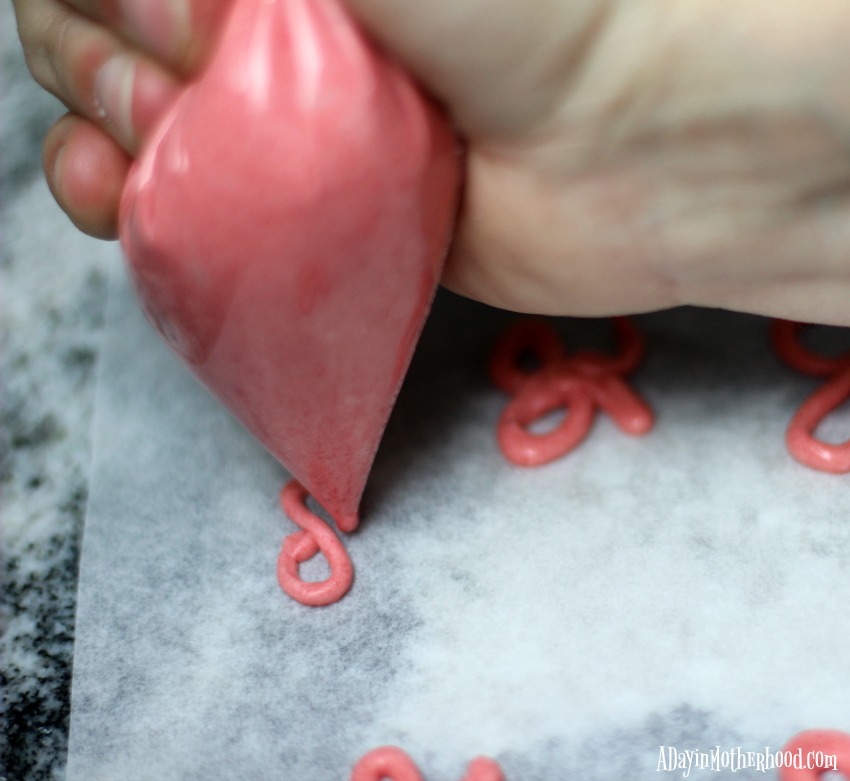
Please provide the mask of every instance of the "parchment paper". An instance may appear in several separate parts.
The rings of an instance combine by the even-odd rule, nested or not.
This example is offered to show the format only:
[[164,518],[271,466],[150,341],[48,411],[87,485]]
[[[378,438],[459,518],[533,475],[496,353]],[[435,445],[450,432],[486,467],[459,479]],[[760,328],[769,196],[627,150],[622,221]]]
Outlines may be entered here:
[[[485,379],[489,346],[512,317],[442,293],[438,300],[383,443],[367,490],[361,529],[345,539],[357,572],[353,589],[339,604],[316,610],[286,598],[275,581],[275,562],[283,536],[294,529],[278,507],[278,494],[288,475],[198,386],[142,319],[120,272],[113,285],[97,407],[95,459],[79,590],[68,781],[202,779],[346,780],[355,761],[373,746],[394,742],[409,751],[431,781],[458,780],[471,757],[485,753],[500,761],[509,780],[658,778],[659,748],[777,750],[798,729],[819,726],[850,729],[850,479],[812,472],[793,461],[784,448],[783,431],[794,408],[817,383],[779,364],[767,348],[765,319],[690,309],[636,319],[649,338],[650,354],[633,382],[659,413],[655,430],[643,438],[627,437],[603,416],[579,450],[551,466],[525,470],[506,463],[494,442],[495,423],[506,398]],[[607,324],[561,321],[558,326],[572,345],[607,342]],[[837,414],[824,429],[833,438],[850,429],[850,414]],[[735,773],[734,778],[765,778],[754,770]],[[318,578],[323,565],[311,564],[305,574]]]

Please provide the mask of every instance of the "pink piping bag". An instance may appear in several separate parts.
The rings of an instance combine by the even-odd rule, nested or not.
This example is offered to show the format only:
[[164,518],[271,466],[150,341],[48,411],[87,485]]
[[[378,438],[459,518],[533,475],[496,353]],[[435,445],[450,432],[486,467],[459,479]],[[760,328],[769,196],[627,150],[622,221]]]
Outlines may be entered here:
[[130,173],[121,203],[120,231],[131,279],[147,317],[192,371],[327,510],[344,532],[357,527],[359,502],[382,434],[433,298],[452,233],[460,182],[460,148],[447,120],[400,67],[375,48],[336,0],[236,0],[206,71],[180,95],[160,123]]

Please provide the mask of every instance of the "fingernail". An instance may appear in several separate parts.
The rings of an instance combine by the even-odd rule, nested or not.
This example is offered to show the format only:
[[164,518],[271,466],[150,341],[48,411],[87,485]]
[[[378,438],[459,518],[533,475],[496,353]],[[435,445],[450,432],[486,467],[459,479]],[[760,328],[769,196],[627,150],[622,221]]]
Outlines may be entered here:
[[179,55],[180,50],[188,43],[190,32],[189,6],[186,0],[120,0],[121,9],[132,36],[148,47],[149,51],[169,61]]
[[128,149],[132,149],[136,142],[132,119],[132,102],[135,67],[135,61],[128,55],[116,55],[105,62],[98,71],[93,85],[98,117],[116,137],[119,142]]

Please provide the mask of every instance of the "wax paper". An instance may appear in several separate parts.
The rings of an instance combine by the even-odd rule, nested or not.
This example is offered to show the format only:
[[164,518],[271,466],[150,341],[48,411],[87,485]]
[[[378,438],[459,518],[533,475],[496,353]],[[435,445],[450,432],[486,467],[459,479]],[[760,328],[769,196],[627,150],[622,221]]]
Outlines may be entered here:
[[[816,473],[792,461],[783,444],[784,428],[794,409],[818,383],[781,365],[767,346],[767,320],[689,308],[635,319],[648,338],[649,355],[632,383],[657,411],[656,428],[645,437],[628,437],[602,416],[579,449],[556,463],[531,470],[510,465],[497,450],[494,427],[506,399],[486,378],[486,357],[495,338],[515,317],[442,293],[436,302],[369,478],[359,531],[344,538],[357,572],[352,590],[339,604],[317,609],[294,603],[276,585],[275,562],[283,537],[294,529],[277,504],[287,474],[186,372],[144,321],[122,276],[113,280],[98,396],[93,477],[81,566],[68,781],[203,779],[345,780],[358,757],[379,744],[404,746],[432,781],[456,781],[473,755],[497,758],[509,780],[659,778],[660,748],[777,751],[795,731],[814,726],[850,729],[850,612],[850,478]],[[610,326],[604,322],[559,320],[555,324],[570,345],[607,345]],[[850,415],[838,412],[822,429],[833,440],[850,429]],[[774,773],[728,769],[701,777],[772,778]],[[311,562],[304,574],[321,578],[322,562]]]

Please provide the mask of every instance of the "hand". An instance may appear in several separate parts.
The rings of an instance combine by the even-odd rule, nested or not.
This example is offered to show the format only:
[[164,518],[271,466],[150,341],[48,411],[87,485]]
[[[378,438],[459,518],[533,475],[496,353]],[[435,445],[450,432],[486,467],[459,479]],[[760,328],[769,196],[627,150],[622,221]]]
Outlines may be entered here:
[[81,230],[99,238],[115,238],[119,198],[132,158],[168,102],[173,98],[182,80],[195,71],[208,49],[229,0],[13,0],[26,61],[37,82],[61,100],[70,111],[51,128],[44,142],[43,157],[47,181],[57,201]]
[[[772,2],[768,0],[674,0],[634,3],[605,0],[431,0],[346,0],[369,31],[414,72],[451,113],[468,143],[467,189],[456,240],[443,282],[460,293],[495,305],[520,311],[586,315],[638,312],[687,303],[728,308],[812,321],[850,324],[850,132],[850,95],[845,86],[850,67],[850,7],[842,0]],[[82,98],[95,77],[79,58],[76,72],[57,52],[73,50],[70,32],[63,39],[43,37],[41,44],[73,89],[52,88],[89,121],[85,128],[91,146],[112,144],[96,127],[109,132],[130,153],[146,131],[144,101],[134,96],[134,122],[100,120]],[[145,66],[158,75],[162,95],[196,64],[213,24],[194,23],[173,41],[167,53],[142,43],[141,27],[124,21],[97,28],[125,51],[132,40],[146,52]],[[61,132],[61,125],[46,139],[46,160],[65,142],[60,164],[49,177],[57,197],[79,225],[87,227],[72,182],[81,183],[84,155]],[[100,168],[100,201],[90,199],[88,215],[114,231],[114,205],[128,161]],[[38,30],[31,6],[62,6],[55,0],[16,0],[19,17]],[[35,34],[23,35],[31,63]],[[209,6],[196,0],[189,16]],[[156,0],[139,0],[139,7],[156,7]],[[80,10],[96,1],[74,0]]]

